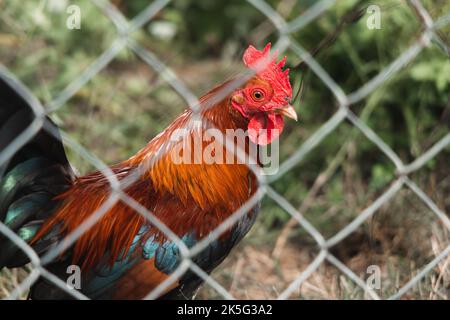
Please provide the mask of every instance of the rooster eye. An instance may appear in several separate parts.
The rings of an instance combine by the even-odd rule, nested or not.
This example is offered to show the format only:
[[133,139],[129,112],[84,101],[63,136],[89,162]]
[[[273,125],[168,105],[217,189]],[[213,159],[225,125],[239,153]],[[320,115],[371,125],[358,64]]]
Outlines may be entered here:
[[264,99],[264,93],[262,91],[258,90],[254,90],[252,93],[252,98],[256,101],[260,101]]

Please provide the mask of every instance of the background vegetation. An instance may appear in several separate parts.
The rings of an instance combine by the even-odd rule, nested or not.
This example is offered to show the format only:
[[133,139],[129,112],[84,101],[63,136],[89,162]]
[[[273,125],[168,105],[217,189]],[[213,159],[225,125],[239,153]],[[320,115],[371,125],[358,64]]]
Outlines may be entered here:
[[[11,70],[47,105],[113,42],[116,36],[114,25],[90,1],[60,0],[25,1],[0,0],[0,62]],[[106,163],[112,164],[130,156],[164,128],[185,108],[185,103],[158,74],[131,52],[125,48],[111,63],[51,116],[63,130]],[[270,22],[246,1],[212,1],[176,0],[166,7],[149,23],[132,35],[136,40],[163,60],[198,96],[241,69],[240,56],[249,43],[261,47],[268,41],[275,42],[278,36]],[[387,189],[395,176],[395,168],[386,156],[349,123],[344,123],[301,162],[274,184],[274,188],[299,210],[326,237],[332,236],[353,219]],[[406,163],[411,162],[450,131],[450,58],[435,45],[420,53],[416,59],[365,99],[351,107]],[[382,288],[376,292],[383,298],[393,294],[425,265],[450,244],[448,231],[431,211],[409,190],[403,188],[389,203],[376,212],[374,216],[333,249],[333,253],[360,277],[366,278],[368,265],[380,265],[382,272]],[[317,256],[318,250],[312,238],[290,219],[290,215],[269,199],[264,199],[262,212],[256,226],[240,246],[212,276],[239,298],[274,298]],[[353,92],[377,74],[416,41],[424,26],[407,1],[396,0],[370,1],[381,8],[381,30],[369,30],[366,25],[367,16],[346,26],[333,45],[318,54],[317,60],[346,93]],[[297,89],[303,77],[304,89],[294,104],[300,116],[300,123],[289,123],[281,139],[281,161],[285,160],[337,110],[337,104],[331,92],[313,72],[290,72]],[[360,298],[365,295],[353,282],[325,262],[291,298]],[[447,148],[411,177],[436,203],[446,213],[450,213],[450,147]],[[334,30],[342,17],[358,1],[342,0],[293,37],[310,51],[328,34]],[[448,299],[450,295],[449,258],[403,297],[413,299]],[[293,20],[316,1],[266,1],[287,20]],[[4,270],[0,276],[0,296],[10,292],[27,270]],[[114,4],[130,19],[149,5],[147,0],[114,0]],[[68,4],[79,4],[82,15],[81,30],[68,30],[65,25],[67,14],[65,10]],[[450,11],[450,3],[445,0],[423,0],[434,19]],[[82,174],[93,169],[86,161],[68,149],[72,163]],[[206,286],[199,293],[200,298],[218,298],[215,291]],[[450,28],[446,27],[439,32],[447,47],[450,43]],[[288,63],[293,67],[301,60],[288,49]]]

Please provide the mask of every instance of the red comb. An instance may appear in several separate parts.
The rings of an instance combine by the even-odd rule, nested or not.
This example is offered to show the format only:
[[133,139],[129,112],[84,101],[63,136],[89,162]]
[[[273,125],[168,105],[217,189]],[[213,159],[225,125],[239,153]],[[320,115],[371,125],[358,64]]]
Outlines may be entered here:
[[274,89],[279,89],[283,92],[284,96],[288,95],[291,99],[292,95],[292,91],[289,79],[289,69],[283,70],[286,60],[286,55],[277,63],[276,61],[278,56],[278,50],[271,54],[270,55],[271,44],[269,41],[262,51],[257,50],[254,46],[250,45],[244,52],[243,59],[244,64],[251,69],[255,70],[258,76],[259,77],[271,83]]
[[243,56],[243,60],[246,66],[249,67],[255,66],[259,61],[263,61],[263,59],[269,58],[271,43],[269,42],[262,51],[257,50],[256,48],[251,45],[245,51]]

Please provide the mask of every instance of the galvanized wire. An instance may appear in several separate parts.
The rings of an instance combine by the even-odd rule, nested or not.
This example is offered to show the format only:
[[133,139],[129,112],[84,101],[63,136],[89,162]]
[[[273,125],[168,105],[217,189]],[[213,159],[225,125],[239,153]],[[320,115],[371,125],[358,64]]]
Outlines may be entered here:
[[[419,0],[411,0],[410,4],[419,14],[424,26],[421,36],[405,51],[377,75],[352,93],[346,93],[321,66],[291,35],[312,22],[335,4],[333,0],[319,0],[301,15],[288,22],[263,0],[247,0],[253,7],[267,17],[278,31],[279,37],[275,47],[283,51],[289,48],[301,58],[334,95],[338,106],[337,112],[303,143],[280,167],[278,173],[265,179],[256,166],[251,168],[260,182],[260,188],[247,202],[207,236],[190,248],[151,212],[125,193],[123,188],[140,178],[140,171],[135,172],[127,181],[119,181],[107,165],[63,132],[62,137],[64,144],[78,154],[108,178],[111,188],[108,199],[85,221],[72,233],[66,236],[64,240],[42,257],[38,256],[31,247],[0,222],[0,233],[15,242],[31,260],[32,272],[6,299],[15,299],[22,295],[39,277],[43,277],[77,299],[89,299],[77,290],[69,290],[65,283],[44,267],[71,245],[119,201],[125,203],[145,218],[178,246],[183,260],[174,272],[155,289],[148,293],[146,299],[155,299],[189,270],[196,274],[225,299],[234,299],[231,293],[193,262],[192,258],[233,225],[265,196],[269,197],[294,218],[298,223],[316,242],[320,250],[316,257],[280,295],[278,299],[287,299],[315,271],[326,261],[332,264],[364,291],[371,299],[380,299],[376,292],[349,268],[330,253],[329,249],[339,243],[351,234],[403,188],[407,187],[441,220],[446,228],[450,231],[450,221],[446,214],[407,176],[421,168],[450,144],[450,132],[427,151],[409,164],[405,164],[390,146],[361,119],[349,110],[349,106],[365,98],[411,61],[426,47],[434,43],[443,43],[435,31],[450,23],[450,12],[434,21]],[[328,240],[284,197],[275,191],[270,185],[296,166],[330,134],[334,132],[346,119],[394,163],[398,175],[381,195],[352,221]],[[4,66],[0,64],[0,75],[31,107],[35,117],[33,122],[4,149],[0,153],[0,165],[4,164],[42,128],[55,136],[55,128],[45,121],[45,116],[59,109],[68,101],[88,82],[106,67],[123,48],[129,48],[162,77],[195,113],[200,104],[197,97],[177,75],[152,52],[143,47],[132,37],[133,33],[144,25],[169,4],[170,0],[156,0],[129,22],[116,7],[106,0],[91,0],[116,27],[117,37],[105,51],[44,108],[36,97]],[[450,245],[439,254],[405,285],[389,298],[396,299],[400,298],[427,275],[441,261],[450,254]],[[230,83],[217,94],[220,100],[242,84],[245,78]],[[168,148],[162,148],[147,165],[153,165]],[[243,150],[228,150],[240,158],[244,156]]]

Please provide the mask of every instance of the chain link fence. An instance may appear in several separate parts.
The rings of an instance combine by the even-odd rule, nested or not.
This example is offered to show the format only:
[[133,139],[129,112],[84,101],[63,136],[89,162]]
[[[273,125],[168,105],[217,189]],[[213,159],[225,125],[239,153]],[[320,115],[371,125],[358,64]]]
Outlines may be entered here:
[[[362,279],[331,253],[330,249],[352,233],[393,197],[404,187],[409,188],[440,220],[446,228],[450,231],[450,219],[417,184],[408,176],[421,168],[450,144],[450,132],[444,136],[427,151],[410,163],[404,163],[384,140],[348,108],[365,98],[411,61],[425,48],[435,44],[445,51],[436,30],[450,23],[450,12],[434,21],[419,0],[410,1],[422,20],[423,30],[420,36],[408,49],[377,75],[354,92],[346,93],[340,87],[321,66],[291,35],[307,25],[333,6],[336,1],[328,0],[318,1],[294,20],[287,21],[263,0],[247,0],[251,5],[265,15],[278,31],[279,37],[274,47],[282,52],[289,48],[298,55],[332,92],[339,106],[337,112],[303,143],[298,148],[280,167],[276,175],[266,177],[255,167],[251,168],[260,181],[260,187],[252,197],[209,235],[190,248],[153,214],[124,192],[125,187],[140,177],[138,172],[121,182],[106,165],[62,131],[63,143],[90,163],[108,178],[111,188],[110,196],[93,214],[54,248],[40,258],[29,245],[2,223],[0,223],[0,232],[13,241],[25,252],[31,261],[32,271],[11,293],[6,299],[17,299],[40,277],[44,277],[77,299],[89,299],[80,292],[68,288],[66,283],[48,271],[45,266],[71,245],[120,200],[145,217],[179,247],[183,259],[175,271],[162,283],[147,295],[145,299],[154,299],[160,295],[188,270],[194,272],[225,299],[233,299],[232,294],[194,263],[191,259],[236,222],[264,197],[269,197],[290,214],[307,233],[313,237],[320,249],[319,253],[302,273],[279,295],[278,299],[287,299],[314,272],[326,261],[332,264],[364,291],[370,299],[380,299],[379,295]],[[276,181],[300,162],[346,119],[374,144],[395,166],[397,175],[388,188],[350,223],[328,240],[291,204],[270,185]],[[55,129],[46,122],[46,116],[62,107],[71,97],[110,63],[123,48],[128,47],[160,75],[186,102],[195,114],[200,104],[196,97],[168,66],[164,64],[156,55],[143,47],[131,37],[132,33],[151,20],[161,10],[169,4],[171,0],[156,0],[132,20],[128,20],[110,2],[99,0],[91,0],[117,27],[117,38],[109,47],[52,101],[45,106],[4,66],[0,64],[0,76],[8,83],[30,104],[35,116],[34,121],[4,149],[0,153],[0,165],[4,164],[42,128],[56,136]],[[389,299],[399,299],[450,254],[449,245],[426,265]],[[222,99],[254,74],[249,73],[245,79],[231,82],[218,95],[218,100]],[[165,153],[162,147],[150,165]],[[235,155],[243,157],[242,150]]]

